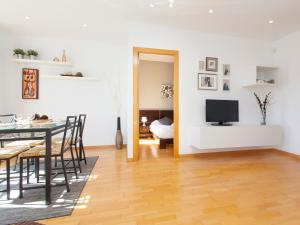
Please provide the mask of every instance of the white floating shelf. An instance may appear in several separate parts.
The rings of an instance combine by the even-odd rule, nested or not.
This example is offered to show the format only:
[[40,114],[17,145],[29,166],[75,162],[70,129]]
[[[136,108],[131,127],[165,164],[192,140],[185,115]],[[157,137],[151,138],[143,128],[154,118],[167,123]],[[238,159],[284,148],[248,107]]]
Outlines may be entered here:
[[261,87],[261,88],[266,87],[276,87],[279,85],[275,84],[267,84],[269,83],[262,84],[258,83],[256,84],[246,85],[242,87],[248,88],[252,88]]
[[63,66],[71,66],[73,65],[69,62],[57,62],[53,61],[39,60],[22,59],[12,59],[11,61],[15,63],[24,64],[37,64],[46,65]]
[[41,78],[47,79],[62,80],[70,80],[87,81],[98,81],[99,79],[95,77],[72,77],[68,76],[52,75],[41,75]]

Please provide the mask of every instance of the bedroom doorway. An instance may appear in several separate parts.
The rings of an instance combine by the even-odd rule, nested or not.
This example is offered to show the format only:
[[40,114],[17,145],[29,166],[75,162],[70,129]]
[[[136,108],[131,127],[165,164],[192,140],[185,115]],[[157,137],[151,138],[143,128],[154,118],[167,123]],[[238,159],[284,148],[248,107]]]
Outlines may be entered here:
[[[140,137],[142,142],[143,143],[156,144],[158,148],[165,149],[168,144],[173,144],[172,154],[176,159],[178,156],[178,144],[179,140],[178,135],[179,118],[178,105],[178,94],[179,86],[178,82],[179,72],[179,55],[178,51],[172,50],[133,47],[133,92],[134,96],[133,113],[133,160],[136,161],[140,158]],[[146,81],[148,85],[144,86],[140,84],[141,75],[142,69],[150,65],[146,63],[146,61],[167,62],[169,61],[169,65],[164,64],[159,66],[170,67],[171,64],[172,77],[170,82],[161,82],[158,89],[156,83],[156,95],[159,94],[162,98],[166,98],[165,102],[171,101],[167,99],[172,99],[172,109],[168,106],[160,108],[160,106],[151,107],[147,107],[144,101],[142,105],[139,98],[141,98],[140,93],[141,88],[152,88],[150,87],[151,78]],[[159,125],[163,124],[162,128],[166,127],[166,131],[162,130],[159,126],[156,127],[152,126],[152,131],[150,131],[150,124]],[[169,129],[172,129],[172,134],[170,133]],[[172,93],[172,98],[168,95]],[[153,129],[157,127],[157,132]],[[171,70],[166,68],[165,68],[167,70]]]

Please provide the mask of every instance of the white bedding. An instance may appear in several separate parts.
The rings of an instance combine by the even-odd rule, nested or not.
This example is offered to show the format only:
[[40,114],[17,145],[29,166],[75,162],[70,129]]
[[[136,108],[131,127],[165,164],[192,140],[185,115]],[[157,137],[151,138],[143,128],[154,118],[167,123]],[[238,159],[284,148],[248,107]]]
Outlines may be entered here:
[[150,131],[154,134],[160,138],[165,139],[170,139],[174,137],[174,125],[165,125],[161,124],[158,120],[156,120],[152,122],[150,126]]

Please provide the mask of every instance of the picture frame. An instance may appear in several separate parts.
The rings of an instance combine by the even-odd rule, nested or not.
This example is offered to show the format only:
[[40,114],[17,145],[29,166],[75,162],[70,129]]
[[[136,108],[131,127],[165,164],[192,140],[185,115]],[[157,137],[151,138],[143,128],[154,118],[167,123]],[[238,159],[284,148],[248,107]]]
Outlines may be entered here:
[[206,71],[214,72],[218,72],[218,58],[210,57],[206,57]]
[[223,64],[223,75],[226,76],[230,76],[231,74],[231,68],[230,64]]
[[230,91],[231,89],[231,84],[230,79],[223,79],[222,86],[222,90],[225,91]]
[[218,90],[218,76],[216,74],[198,73],[198,90]]
[[39,70],[37,69],[27,68],[23,68],[22,71],[22,99],[38,99],[39,97]]

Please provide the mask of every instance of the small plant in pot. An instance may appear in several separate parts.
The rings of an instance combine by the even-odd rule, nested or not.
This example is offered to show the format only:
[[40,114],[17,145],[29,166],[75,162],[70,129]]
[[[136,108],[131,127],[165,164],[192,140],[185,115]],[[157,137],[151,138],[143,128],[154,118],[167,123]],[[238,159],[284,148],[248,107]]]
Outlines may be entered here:
[[23,59],[25,54],[25,53],[23,49],[18,49],[20,48],[16,49],[13,50],[14,54],[12,55],[14,55],[18,58],[16,59]]
[[28,55],[29,59],[33,60],[37,60],[36,59],[38,55],[38,52],[34,50],[31,49],[27,51],[27,57]]

